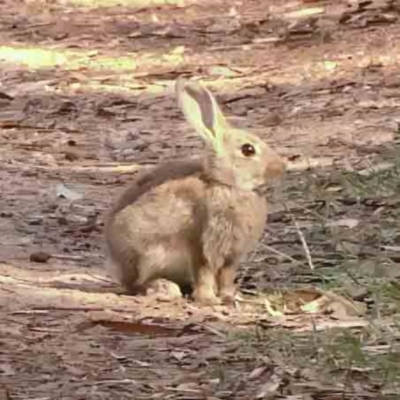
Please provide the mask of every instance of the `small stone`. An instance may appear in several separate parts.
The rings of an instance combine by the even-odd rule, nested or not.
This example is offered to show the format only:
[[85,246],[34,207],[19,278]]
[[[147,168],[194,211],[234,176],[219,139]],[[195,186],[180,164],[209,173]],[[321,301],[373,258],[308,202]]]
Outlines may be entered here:
[[78,160],[79,158],[78,154],[74,152],[68,151],[66,151],[65,154],[65,159],[71,162]]
[[51,255],[45,252],[43,252],[39,251],[39,252],[32,253],[30,256],[30,261],[33,262],[41,263],[45,263],[50,259]]

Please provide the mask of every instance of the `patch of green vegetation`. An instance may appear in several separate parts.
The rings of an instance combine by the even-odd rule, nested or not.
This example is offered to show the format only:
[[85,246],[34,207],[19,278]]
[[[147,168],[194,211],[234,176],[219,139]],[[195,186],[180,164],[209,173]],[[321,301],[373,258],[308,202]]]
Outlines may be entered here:
[[[293,180],[289,180],[285,196],[290,199],[291,212],[299,225],[310,251],[315,268],[312,272],[297,268],[295,277],[300,283],[302,274],[317,278],[312,284],[367,303],[369,326],[362,328],[334,329],[304,333],[289,332],[283,329],[246,331],[247,337],[239,337],[246,345],[262,349],[263,356],[292,368],[310,370],[328,382],[334,379],[346,388],[357,383],[368,382],[382,393],[400,393],[400,167],[400,150],[395,148],[385,155],[385,159],[374,160],[374,163],[360,171],[348,171],[327,169],[293,173]],[[306,257],[295,228],[285,226],[284,240],[291,245],[277,246],[277,250],[307,265]]]
[[372,322],[368,327],[353,329],[334,329],[304,333],[291,332],[283,329],[263,329],[259,327],[244,331],[231,332],[230,340],[241,342],[240,352],[244,354],[253,354],[256,359],[267,361],[274,365],[285,368],[289,371],[297,371],[295,375],[300,378],[305,374],[311,379],[318,377],[319,382],[332,383],[332,377],[336,383],[341,383],[344,389],[358,381],[379,387],[381,391],[400,392],[400,329],[400,325],[394,325],[390,327],[381,326]]
[[[399,278],[400,248],[400,172],[400,150],[394,147],[390,151],[386,151],[384,160],[376,159],[359,171],[348,171],[333,169],[313,170],[294,174],[295,182],[288,183],[288,197],[294,204],[292,213],[300,225],[316,268],[313,273],[321,279],[321,285],[328,289],[344,287],[346,280],[372,291]],[[300,259],[285,249],[278,249],[306,264],[305,251],[300,252]],[[298,254],[298,239],[293,228],[291,239],[296,242],[296,251]],[[388,296],[382,296],[386,302]]]

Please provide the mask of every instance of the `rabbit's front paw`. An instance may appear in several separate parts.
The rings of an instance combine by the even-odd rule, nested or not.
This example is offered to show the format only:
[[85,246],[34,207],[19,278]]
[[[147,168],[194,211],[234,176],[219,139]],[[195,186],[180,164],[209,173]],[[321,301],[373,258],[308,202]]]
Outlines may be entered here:
[[227,305],[232,305],[234,303],[235,299],[235,293],[222,293],[220,297],[221,297],[221,300],[222,304]]
[[221,299],[216,296],[213,289],[208,287],[200,286],[196,288],[195,288],[193,292],[193,297],[195,301],[201,304],[206,305],[216,305],[221,304]]
[[195,301],[201,304],[206,305],[216,305],[221,304],[221,300],[216,294],[217,284],[216,286],[215,272],[210,268],[204,267],[197,270],[193,293],[193,297]]
[[219,292],[219,296],[221,299],[222,303],[226,305],[230,305],[234,303],[235,299],[236,292],[236,286],[232,284],[233,285],[227,285],[220,288]]
[[235,266],[225,267],[219,271],[218,279],[219,296],[222,300],[223,304],[230,304],[234,303],[236,291],[236,285],[234,284],[235,274]]

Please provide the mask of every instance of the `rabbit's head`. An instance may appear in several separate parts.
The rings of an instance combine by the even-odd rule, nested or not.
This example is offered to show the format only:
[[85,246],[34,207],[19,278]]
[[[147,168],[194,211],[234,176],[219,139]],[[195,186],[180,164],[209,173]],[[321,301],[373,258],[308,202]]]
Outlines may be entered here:
[[224,116],[211,92],[198,83],[189,82],[179,78],[176,85],[176,92],[179,104],[188,122],[204,139],[208,147],[206,163],[206,169],[210,179],[216,180],[220,183],[238,188],[242,190],[254,190],[266,185],[271,178],[279,177],[284,170],[284,163],[280,156],[276,153],[259,137],[249,132],[232,127]]

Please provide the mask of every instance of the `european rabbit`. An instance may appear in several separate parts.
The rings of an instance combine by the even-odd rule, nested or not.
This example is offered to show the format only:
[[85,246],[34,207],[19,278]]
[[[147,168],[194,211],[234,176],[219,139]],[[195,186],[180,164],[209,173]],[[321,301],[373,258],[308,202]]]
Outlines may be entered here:
[[190,285],[193,289],[193,296],[196,301],[207,304],[216,304],[222,301],[232,301],[235,293],[235,273],[244,255],[254,248],[263,232],[267,213],[266,200],[261,191],[271,178],[280,176],[284,170],[284,162],[263,140],[249,132],[234,128],[227,122],[212,94],[200,84],[178,79],[176,87],[178,102],[188,122],[206,142],[207,150],[204,157],[196,161],[177,161],[161,165],[150,171],[140,174],[119,200],[109,215],[106,225],[106,241],[110,257],[119,280],[130,292],[142,291],[155,280],[162,278],[174,282],[182,287]]

